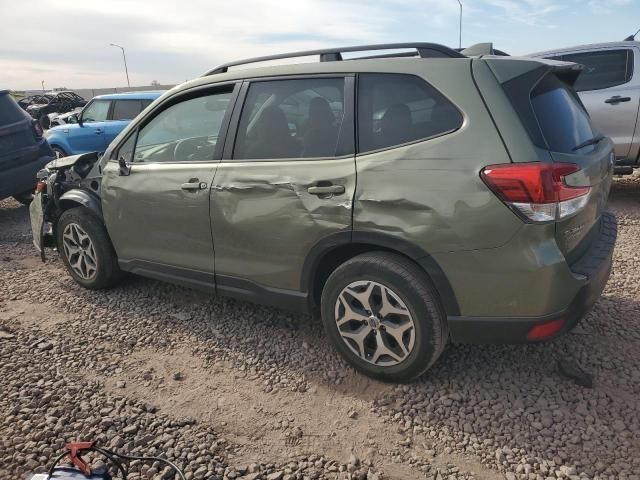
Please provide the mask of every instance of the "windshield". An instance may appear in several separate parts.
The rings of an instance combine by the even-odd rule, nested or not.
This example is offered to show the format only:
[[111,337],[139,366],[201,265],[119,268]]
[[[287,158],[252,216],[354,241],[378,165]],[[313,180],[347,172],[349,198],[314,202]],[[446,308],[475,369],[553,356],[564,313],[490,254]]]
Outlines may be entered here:
[[[593,138],[594,134],[588,114],[573,90],[555,75],[547,75],[536,87],[532,92],[531,101],[536,117],[546,141],[551,151],[563,153],[570,153],[579,145]],[[584,149],[593,149],[593,146],[588,146]]]

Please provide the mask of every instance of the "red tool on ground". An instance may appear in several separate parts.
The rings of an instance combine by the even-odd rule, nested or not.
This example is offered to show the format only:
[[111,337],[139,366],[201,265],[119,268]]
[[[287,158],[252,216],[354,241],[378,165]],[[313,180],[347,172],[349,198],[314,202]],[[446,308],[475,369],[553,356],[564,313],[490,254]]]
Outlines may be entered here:
[[[116,470],[119,479],[127,480],[129,471],[128,462],[135,460],[151,462],[157,461],[169,466],[178,474],[181,479],[186,480],[183,472],[171,461],[158,457],[129,456],[100,447],[93,441],[85,442],[71,442],[67,444],[65,452],[59,456],[50,468],[47,474],[36,474],[30,480],[114,480],[107,468],[93,469],[82,457],[82,453],[96,452],[104,456]],[[59,462],[68,456],[73,466],[69,467],[59,467]]]

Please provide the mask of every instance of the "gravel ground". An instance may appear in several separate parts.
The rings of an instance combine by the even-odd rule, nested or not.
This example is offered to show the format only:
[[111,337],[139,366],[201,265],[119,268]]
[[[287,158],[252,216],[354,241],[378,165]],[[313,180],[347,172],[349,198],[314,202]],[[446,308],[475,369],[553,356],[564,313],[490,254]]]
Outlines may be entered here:
[[[328,478],[381,479],[604,479],[640,479],[640,176],[616,180],[610,203],[620,226],[613,273],[602,300],[573,333],[543,346],[450,346],[435,367],[415,384],[402,386],[383,385],[356,374],[333,354],[318,323],[305,317],[222,298],[214,299],[188,289],[131,276],[120,287],[104,292],[85,291],[71,282],[54,252],[44,265],[35,256],[31,247],[27,209],[8,199],[0,204],[0,479],[20,479],[45,468],[68,441],[93,439],[124,453],[163,456],[183,466],[189,479],[234,478],[281,480]],[[556,361],[568,357],[595,376],[593,389],[580,387],[556,373]],[[132,478],[174,478],[157,463],[134,465]]]

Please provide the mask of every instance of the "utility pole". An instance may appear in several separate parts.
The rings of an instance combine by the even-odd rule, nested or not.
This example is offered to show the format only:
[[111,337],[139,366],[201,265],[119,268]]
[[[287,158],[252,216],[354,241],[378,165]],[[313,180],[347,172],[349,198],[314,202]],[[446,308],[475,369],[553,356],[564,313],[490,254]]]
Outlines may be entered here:
[[463,9],[463,5],[462,0],[457,0],[459,4],[460,8],[459,23],[459,48],[462,48],[462,21]]
[[111,43],[110,46],[116,47],[121,49],[123,57],[124,64],[126,77],[127,79],[127,84],[129,88],[130,86],[130,84],[129,79],[127,66],[126,59],[125,51],[124,47],[121,46],[116,44]]

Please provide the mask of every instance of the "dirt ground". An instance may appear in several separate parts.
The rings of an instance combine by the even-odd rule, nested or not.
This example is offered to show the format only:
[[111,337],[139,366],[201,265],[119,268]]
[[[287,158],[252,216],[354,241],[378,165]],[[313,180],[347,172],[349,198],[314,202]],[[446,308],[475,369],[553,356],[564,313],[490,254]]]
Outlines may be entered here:
[[[613,273],[603,299],[573,334],[545,346],[451,346],[433,370],[411,386],[379,384],[356,373],[335,356],[317,323],[306,317],[226,299],[212,299],[198,292],[132,276],[117,288],[106,292],[86,292],[71,281],[54,252],[44,265],[31,250],[27,209],[10,200],[0,203],[0,352],[4,351],[0,373],[0,405],[14,421],[21,417],[21,408],[39,396],[57,395],[54,387],[42,382],[34,395],[28,379],[33,370],[52,371],[55,378],[67,378],[78,391],[91,387],[104,405],[152,404],[159,423],[170,425],[182,418],[214,436],[219,447],[209,471],[198,475],[194,459],[189,478],[239,478],[246,469],[242,465],[260,464],[258,475],[285,474],[292,478],[359,477],[353,465],[368,465],[363,478],[452,478],[500,479],[595,478],[638,479],[640,474],[640,286],[640,178],[617,179],[609,205],[619,218],[620,230]],[[7,472],[2,478],[22,478],[36,462],[49,462],[53,453],[55,435],[38,440],[31,431],[5,419],[0,430],[0,473]],[[577,387],[554,373],[554,360],[568,354],[596,376],[595,389]],[[28,415],[32,426],[47,430],[53,411],[41,405]],[[303,473],[299,463],[315,463],[308,458],[323,458],[316,474]],[[103,430],[105,443],[125,434],[110,427]],[[23,452],[31,441],[41,452],[33,458]],[[145,431],[143,421],[131,437],[132,446]],[[24,365],[9,352],[30,356],[29,366]],[[75,433],[62,427],[57,436],[70,437]],[[174,457],[188,461],[175,447]]]

